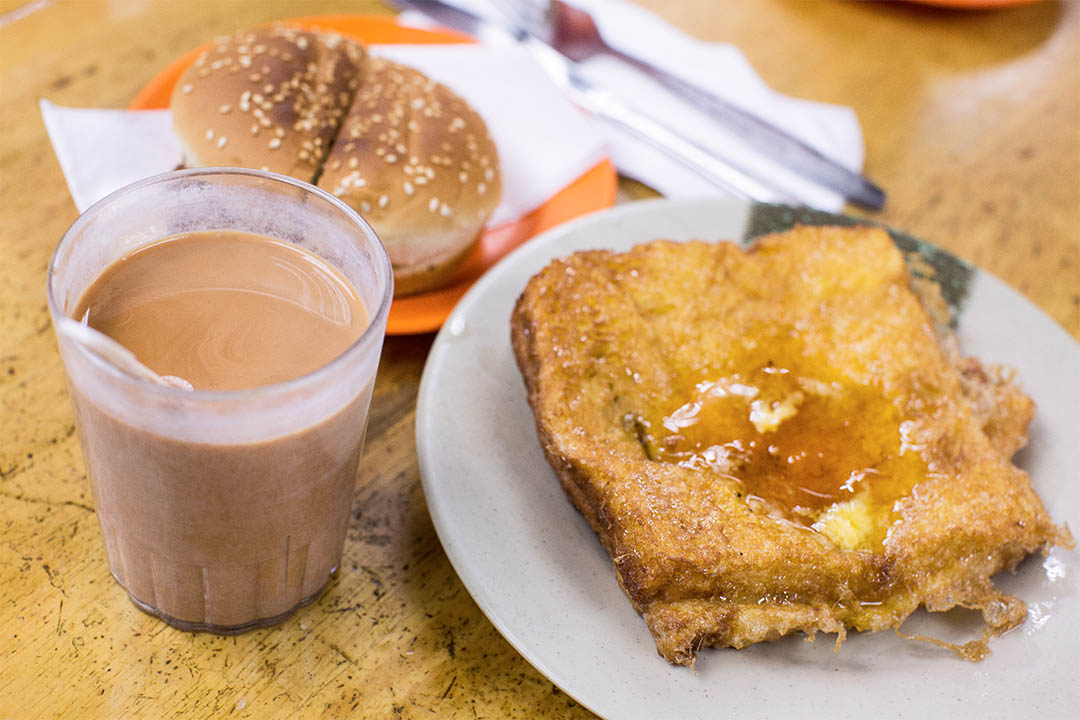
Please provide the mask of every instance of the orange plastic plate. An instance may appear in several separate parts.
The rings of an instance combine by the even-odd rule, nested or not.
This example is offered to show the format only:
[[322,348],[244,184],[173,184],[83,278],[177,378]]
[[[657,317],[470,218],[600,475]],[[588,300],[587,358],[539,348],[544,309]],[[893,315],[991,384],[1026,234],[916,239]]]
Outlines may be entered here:
[[[436,291],[395,299],[389,313],[387,333],[395,335],[415,334],[437,330],[466,291],[486,270],[510,251],[537,234],[578,216],[612,206],[615,202],[617,179],[615,168],[609,160],[603,160],[532,212],[510,222],[486,230],[476,248],[467,259],[449,286]],[[469,37],[451,30],[416,29],[399,25],[390,17],[346,15],[328,15],[293,18],[285,21],[298,27],[334,31],[368,44],[453,44],[474,42]],[[163,109],[169,106],[173,88],[181,74],[208,47],[207,43],[171,63],[138,93],[130,105],[130,109]]]

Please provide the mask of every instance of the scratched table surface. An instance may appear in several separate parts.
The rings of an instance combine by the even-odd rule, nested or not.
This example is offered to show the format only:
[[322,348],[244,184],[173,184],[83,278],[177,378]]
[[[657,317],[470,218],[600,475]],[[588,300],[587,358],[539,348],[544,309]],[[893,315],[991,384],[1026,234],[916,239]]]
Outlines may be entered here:
[[[344,715],[389,718],[585,718],[591,715],[531,667],[488,623],[449,565],[429,518],[419,479],[413,434],[416,391],[432,335],[387,339],[375,390],[366,452],[341,569],[324,596],[278,627],[227,638],[176,631],[137,610],[109,575],[46,306],[45,275],[50,252],[76,214],[37,110],[39,97],[70,106],[125,107],[143,85],[174,58],[220,33],[275,18],[325,12],[390,13],[376,2],[220,2],[0,0],[0,647],[0,718],[99,717],[315,717]],[[1080,4],[1034,4],[994,11],[959,12],[905,4],[760,0],[719,4],[689,0],[650,0],[651,9],[703,39],[737,43],[766,81],[784,93],[853,106],[864,126],[868,173],[890,191],[889,205],[877,218],[927,238],[980,265],[1022,292],[1074,336],[1080,336]],[[647,187],[623,181],[621,202],[651,195]]]

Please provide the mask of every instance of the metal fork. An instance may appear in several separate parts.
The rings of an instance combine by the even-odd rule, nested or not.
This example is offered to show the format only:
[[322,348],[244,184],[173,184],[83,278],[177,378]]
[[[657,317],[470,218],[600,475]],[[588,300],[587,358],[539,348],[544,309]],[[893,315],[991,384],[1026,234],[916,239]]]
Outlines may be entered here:
[[613,95],[581,75],[575,63],[515,22],[506,24],[504,14],[498,18],[481,17],[443,0],[391,0],[397,7],[418,10],[440,23],[494,43],[512,42],[528,51],[540,66],[571,102],[649,145],[716,186],[735,196],[760,202],[799,203],[798,199],[779,189],[769,187],[681,135],[674,129],[626,105]]
[[642,71],[676,93],[709,112],[711,116],[732,130],[750,146],[804,177],[814,180],[840,193],[852,202],[870,209],[881,210],[885,201],[885,192],[868,179],[835,162],[814,148],[766,121],[728,102],[705,89],[684,80],[607,44],[591,15],[560,0],[507,0],[498,5],[500,12],[513,23],[522,26],[576,63],[597,55],[610,55]]

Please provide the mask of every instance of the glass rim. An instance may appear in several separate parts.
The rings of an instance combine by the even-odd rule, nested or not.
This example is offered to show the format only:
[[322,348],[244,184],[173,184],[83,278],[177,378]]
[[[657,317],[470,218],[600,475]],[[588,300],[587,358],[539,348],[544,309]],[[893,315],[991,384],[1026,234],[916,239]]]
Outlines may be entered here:
[[328,362],[308,373],[277,383],[233,390],[188,390],[134,376],[78,343],[73,343],[83,356],[114,379],[145,392],[157,393],[166,398],[195,400],[206,403],[234,403],[248,399],[268,398],[297,391],[316,383],[335,369],[383,338],[384,332],[375,333],[375,328],[384,326],[393,297],[393,269],[384,245],[370,224],[351,207],[338,198],[313,184],[275,172],[236,167],[208,167],[167,171],[131,183],[113,191],[95,202],[77,217],[63,234],[51,256],[46,277],[47,302],[54,327],[56,318],[71,318],[60,308],[53,289],[56,267],[63,250],[74,241],[75,235],[106,207],[122,196],[132,194],[152,185],[181,179],[208,176],[247,176],[287,185],[325,200],[338,210],[368,238],[374,240],[376,274],[385,277],[384,287],[375,312],[370,312],[368,324],[354,343]]

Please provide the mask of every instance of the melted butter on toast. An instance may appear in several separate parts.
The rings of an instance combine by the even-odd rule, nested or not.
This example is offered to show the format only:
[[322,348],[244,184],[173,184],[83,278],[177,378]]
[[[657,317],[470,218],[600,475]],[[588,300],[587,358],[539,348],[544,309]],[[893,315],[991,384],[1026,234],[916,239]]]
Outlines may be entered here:
[[893,506],[928,472],[918,448],[905,442],[906,417],[881,387],[857,385],[819,358],[805,354],[798,332],[791,328],[773,328],[750,339],[745,346],[735,349],[715,378],[684,382],[673,409],[660,411],[660,418],[649,418],[642,441],[652,459],[715,474],[725,482],[736,482],[751,508],[798,523],[820,533],[841,548],[880,551],[890,525],[897,519]]

